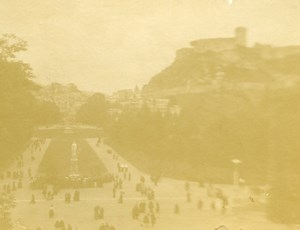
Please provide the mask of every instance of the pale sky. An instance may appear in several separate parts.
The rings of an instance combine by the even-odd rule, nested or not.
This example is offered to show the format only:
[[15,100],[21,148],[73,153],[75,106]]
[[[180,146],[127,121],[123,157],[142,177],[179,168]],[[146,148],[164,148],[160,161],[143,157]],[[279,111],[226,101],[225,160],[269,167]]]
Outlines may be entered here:
[[136,84],[140,86],[148,82],[151,77],[169,65],[174,59],[176,50],[188,46],[190,41],[202,38],[217,37],[229,37],[233,35],[233,31],[236,26],[244,26],[248,28],[249,46],[254,42],[266,43],[276,45],[300,45],[300,0],[232,0],[232,4],[229,4],[230,0],[0,0],[0,34],[13,33],[27,41],[29,45],[28,50],[19,57],[32,66],[37,82],[47,83],[52,81],[64,83],[74,82],[81,89],[109,93],[118,89],[133,88]]

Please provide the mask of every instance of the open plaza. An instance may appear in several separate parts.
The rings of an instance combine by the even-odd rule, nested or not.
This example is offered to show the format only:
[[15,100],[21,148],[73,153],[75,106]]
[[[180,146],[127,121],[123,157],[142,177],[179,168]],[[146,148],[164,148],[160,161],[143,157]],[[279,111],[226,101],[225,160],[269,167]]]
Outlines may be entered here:
[[[89,135],[80,138],[73,136],[74,132],[70,131],[58,137],[51,136],[42,138],[39,136],[33,137],[27,149],[23,152],[22,157],[17,159],[5,173],[0,186],[10,189],[10,193],[14,194],[16,205],[11,214],[15,223],[15,229],[41,230],[64,229],[82,230],[91,229],[119,229],[126,230],[150,228],[160,230],[171,229],[188,230],[205,229],[231,229],[242,230],[250,229],[279,230],[288,229],[288,226],[275,224],[267,221],[264,210],[265,194],[255,194],[246,186],[227,185],[199,183],[195,181],[185,181],[162,177],[156,178],[141,171],[104,143],[103,138]],[[40,186],[32,186],[33,182],[43,175]],[[65,187],[66,178],[74,182]],[[14,173],[22,175],[14,178],[8,175]],[[98,216],[96,208],[102,209],[102,214]],[[22,182],[21,186],[17,187],[18,180]],[[64,227],[59,226],[62,221]],[[54,131],[49,129],[49,133]]]

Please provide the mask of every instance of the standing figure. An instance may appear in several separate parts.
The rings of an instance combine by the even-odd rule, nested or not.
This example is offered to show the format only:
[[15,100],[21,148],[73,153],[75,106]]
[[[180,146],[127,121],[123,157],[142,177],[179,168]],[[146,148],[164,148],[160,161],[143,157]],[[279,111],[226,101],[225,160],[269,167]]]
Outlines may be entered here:
[[54,207],[52,204],[49,209],[49,218],[53,218],[55,214],[54,211]]
[[156,202],[156,213],[159,213],[160,210],[160,206],[158,202]]
[[145,226],[148,226],[149,222],[149,216],[147,215],[145,215],[143,219],[143,222]]
[[179,205],[177,204],[175,204],[174,211],[175,214],[178,214],[180,210],[179,207]]
[[94,212],[94,216],[95,220],[99,219],[99,211],[100,207],[97,205],[96,207],[95,205]]
[[116,196],[116,187],[114,185],[113,190],[113,198],[117,197]]
[[77,189],[74,193],[74,197],[73,200],[75,201],[79,201],[80,199],[80,193]]
[[123,194],[121,193],[118,201],[119,203],[123,203]]
[[156,222],[156,218],[153,212],[152,214],[151,212],[150,217],[150,221],[152,226],[154,226],[154,225]]
[[35,204],[35,198],[34,194],[32,194],[30,203],[33,204]]
[[198,209],[201,210],[203,206],[203,203],[201,199],[200,199],[197,204]]
[[190,192],[187,192],[187,202],[191,202],[191,196]]

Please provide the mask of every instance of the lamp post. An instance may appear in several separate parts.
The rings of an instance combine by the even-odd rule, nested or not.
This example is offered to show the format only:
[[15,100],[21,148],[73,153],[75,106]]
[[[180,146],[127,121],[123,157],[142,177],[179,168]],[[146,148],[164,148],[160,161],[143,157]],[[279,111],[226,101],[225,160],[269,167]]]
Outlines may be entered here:
[[243,163],[242,162],[241,160],[237,159],[233,159],[232,162],[234,164],[233,179],[233,185],[238,186],[239,184],[239,179],[240,181],[239,174],[239,164]]

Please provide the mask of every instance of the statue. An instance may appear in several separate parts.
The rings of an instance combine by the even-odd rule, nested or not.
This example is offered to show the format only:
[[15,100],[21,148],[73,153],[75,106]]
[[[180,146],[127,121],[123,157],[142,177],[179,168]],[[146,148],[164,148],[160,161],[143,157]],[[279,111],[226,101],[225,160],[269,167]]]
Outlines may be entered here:
[[72,158],[77,158],[77,144],[74,142],[73,141],[72,148]]
[[72,151],[71,160],[71,166],[70,173],[69,177],[72,179],[77,178],[79,177],[78,166],[77,148],[77,145],[74,141],[71,147],[71,153]]

